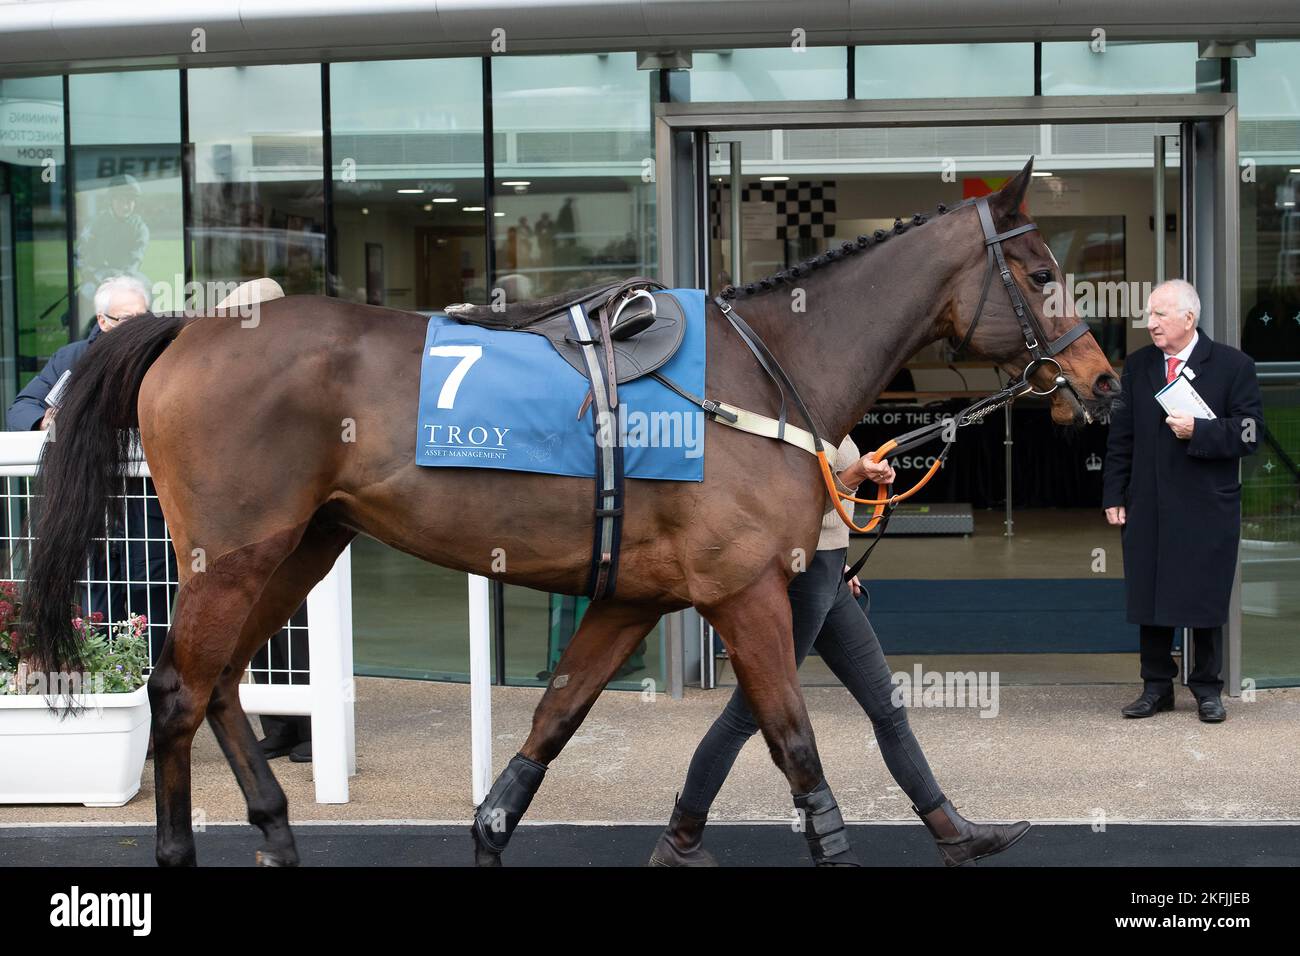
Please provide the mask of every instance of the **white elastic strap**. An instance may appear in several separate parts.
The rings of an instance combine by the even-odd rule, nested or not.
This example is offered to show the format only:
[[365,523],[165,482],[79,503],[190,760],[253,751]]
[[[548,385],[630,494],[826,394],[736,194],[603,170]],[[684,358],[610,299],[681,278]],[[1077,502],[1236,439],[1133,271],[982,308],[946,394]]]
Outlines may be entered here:
[[[718,401],[718,409],[736,416],[735,422],[722,417],[715,417],[715,421],[748,433],[772,439],[778,439],[779,422],[775,419]],[[791,424],[787,421],[785,425],[783,441],[814,455],[818,452],[818,441],[821,449],[833,460],[838,447],[823,439],[815,439],[812,433]]]

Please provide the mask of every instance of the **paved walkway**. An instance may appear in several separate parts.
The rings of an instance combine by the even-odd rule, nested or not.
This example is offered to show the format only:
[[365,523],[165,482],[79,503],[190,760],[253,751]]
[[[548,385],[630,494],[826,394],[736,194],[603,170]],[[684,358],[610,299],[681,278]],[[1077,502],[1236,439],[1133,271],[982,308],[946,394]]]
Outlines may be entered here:
[[[1002,854],[979,862],[978,867],[1145,867],[1153,865],[1189,867],[1294,866],[1300,861],[1300,825],[1257,825],[1119,824],[1100,830],[1077,825],[1035,825],[1017,845]],[[473,866],[473,854],[467,826],[300,823],[294,831],[302,865],[316,867]],[[0,868],[20,866],[154,866],[154,831],[151,825],[149,826],[0,828]],[[628,825],[594,826],[551,824],[519,827],[502,859],[505,866],[644,866],[660,833],[660,826]],[[720,824],[707,829],[706,845],[724,867],[812,866],[803,838],[784,824]],[[932,840],[920,825],[875,824],[850,824],[850,838],[862,866],[944,868]],[[252,867],[262,836],[249,825],[211,826],[196,835],[198,863],[204,867]]]
[[[1196,721],[1191,695],[1180,689],[1176,710],[1145,721],[1125,721],[1118,710],[1135,695],[1133,686],[1002,687],[997,717],[981,718],[977,709],[913,708],[911,720],[942,787],[967,816],[979,819],[1029,819],[1039,821],[1300,820],[1300,689],[1260,691],[1254,703],[1228,700],[1229,721],[1209,726]],[[471,814],[467,685],[362,678],[357,681],[358,774],[351,781],[351,804],[315,805],[309,766],[280,759],[272,764],[289,797],[292,821],[420,820],[464,823]],[[618,691],[603,695],[570,745],[554,764],[529,813],[528,821],[658,823],[667,819],[694,746],[725,701],[725,691],[692,691],[682,702]],[[866,720],[842,688],[808,688],[806,695],[827,775],[849,821],[913,820],[907,799],[888,778]],[[715,808],[715,819],[727,821],[784,821],[792,814],[788,791],[759,740],[746,747]],[[195,740],[193,805],[212,824],[245,820],[244,800],[207,726]],[[147,763],[141,793],[124,808],[0,806],[0,824],[154,822],[152,766]],[[495,767],[498,771],[524,740],[540,689],[497,687],[493,690]]]

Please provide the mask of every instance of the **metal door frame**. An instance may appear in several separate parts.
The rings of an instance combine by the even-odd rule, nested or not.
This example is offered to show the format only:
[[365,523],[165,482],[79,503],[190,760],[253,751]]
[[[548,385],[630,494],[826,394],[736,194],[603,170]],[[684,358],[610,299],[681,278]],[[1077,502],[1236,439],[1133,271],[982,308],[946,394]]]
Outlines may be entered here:
[[[1197,285],[1203,304],[1202,326],[1213,339],[1236,347],[1240,345],[1238,145],[1237,97],[1231,93],[1188,94],[749,102],[659,103],[653,108],[660,279],[671,287],[704,287],[700,272],[701,248],[708,238],[701,233],[700,163],[705,161],[704,142],[707,133],[770,129],[800,129],[1131,122],[1180,123],[1182,128],[1182,216],[1188,279]],[[699,664],[684,638],[698,629],[692,612],[679,612],[668,631],[667,665],[670,694],[680,697],[687,673]],[[1239,551],[1226,636],[1226,686],[1232,696],[1241,693],[1241,557]]]

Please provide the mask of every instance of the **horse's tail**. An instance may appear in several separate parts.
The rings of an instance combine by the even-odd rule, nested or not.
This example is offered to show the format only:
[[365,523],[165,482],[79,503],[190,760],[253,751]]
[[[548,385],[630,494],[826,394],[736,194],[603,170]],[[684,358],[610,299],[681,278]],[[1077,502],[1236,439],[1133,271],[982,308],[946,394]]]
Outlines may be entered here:
[[95,534],[103,530],[106,508],[116,513],[138,422],[137,402],[142,380],[153,362],[191,318],[170,315],[138,317],[103,335],[83,354],[64,392],[51,437],[44,444],[33,489],[33,501],[40,508],[31,524],[36,534],[21,600],[22,653],[40,671],[78,670],[83,656],[72,618],[75,584],[86,568]]

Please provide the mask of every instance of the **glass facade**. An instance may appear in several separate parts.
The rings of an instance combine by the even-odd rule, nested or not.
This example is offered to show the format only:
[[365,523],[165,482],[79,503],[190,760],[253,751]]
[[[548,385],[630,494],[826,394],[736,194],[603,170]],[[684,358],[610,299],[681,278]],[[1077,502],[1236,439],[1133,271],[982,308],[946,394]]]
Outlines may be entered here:
[[436,310],[456,301],[486,302],[488,278],[486,273],[482,67],[480,59],[459,59],[342,63],[330,65],[330,106],[334,235],[337,263],[336,295],[355,301],[407,309]]
[[504,58],[492,62],[493,123],[499,150],[494,150],[496,184],[494,204],[496,286],[508,301],[522,301],[607,280],[655,273],[657,266],[655,247],[651,72],[636,70],[634,53]]
[[690,74],[690,95],[692,100],[717,102],[845,99],[847,92],[847,48],[799,48],[791,47],[776,49],[741,49],[729,51],[695,53]]
[[269,275],[289,294],[325,292],[325,216],[320,65],[300,64],[189,70],[188,77],[189,132],[192,161],[190,242],[193,256],[193,278],[205,291]]
[[1243,615],[1243,675],[1261,686],[1300,683],[1300,658],[1295,623],[1300,614],[1300,466],[1300,317],[1300,109],[1300,41],[1259,42],[1256,56],[1238,62],[1241,238],[1241,347],[1256,360],[1263,384],[1266,435],[1259,453],[1243,461],[1242,605]]
[[1026,96],[1034,93],[1034,45],[1030,43],[932,44],[874,46],[861,46],[856,49],[854,84],[856,98],[873,99],[970,96]]
[[[662,94],[658,71],[638,70],[633,53],[377,61],[117,72],[0,79],[0,368],[6,405],[58,347],[86,333],[94,286],[109,273],[132,272],[154,288],[156,309],[181,308],[186,281],[223,287],[268,275],[291,293],[317,293],[426,313],[455,301],[526,300],[603,280],[658,273],[651,109]],[[1300,681],[1288,626],[1300,609],[1300,540],[1295,489],[1300,477],[1300,377],[1286,371],[1300,361],[1300,71],[1300,41],[1259,42],[1257,57],[1238,61],[1240,93],[1242,346],[1267,370],[1268,448],[1244,464],[1244,673],[1263,682]],[[954,199],[995,184],[1029,154],[1055,161],[1057,177],[1034,184],[1045,233],[1078,240],[1057,254],[1072,271],[1134,276],[1149,258],[1155,240],[1134,221],[1121,245],[1114,206],[1149,195],[1151,130],[1143,126],[1057,126],[745,131],[726,138],[742,142],[746,175],[834,175],[845,231],[874,228],[935,199],[933,156],[953,157],[959,178],[943,183]],[[838,100],[849,92],[862,99],[1046,95],[1195,93],[1196,43],[1108,43],[1103,53],[1082,42],[1040,44],[1040,76],[1036,76],[1034,43],[922,44],[697,52],[688,82],[671,88],[692,101]],[[355,624],[359,672],[458,679],[468,672],[465,578],[362,539],[353,546]],[[506,586],[505,674],[512,683],[544,682],[581,616],[584,603]],[[664,679],[663,635],[656,629],[620,677],[626,687]],[[799,239],[789,248],[751,246],[743,271],[752,278],[808,251]],[[877,173],[894,177],[888,209],[858,201],[857,179]],[[725,222],[718,222],[714,265],[726,267]],[[1110,349],[1117,360],[1142,337],[1131,330]],[[1165,237],[1176,263],[1176,231]]]
[[132,274],[154,291],[155,307],[161,312],[178,306],[169,302],[184,285],[182,168],[179,80],[178,71],[136,72],[69,76],[69,105],[77,238],[74,245],[76,338],[86,336],[94,317],[93,294],[100,283],[113,275]]
[[1047,42],[1042,44],[1042,94],[1047,95],[1109,95],[1133,93],[1155,94],[1196,93],[1196,65],[1198,52],[1197,43],[1139,42],[1110,42],[1099,36],[1096,40],[1069,42]]
[[6,408],[20,388],[36,375],[55,350],[76,338],[75,319],[69,302],[68,215],[63,80],[58,76],[0,80],[0,256],[0,277],[3,281],[3,345],[4,395]]

